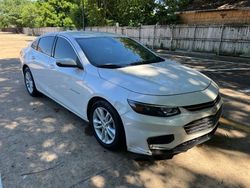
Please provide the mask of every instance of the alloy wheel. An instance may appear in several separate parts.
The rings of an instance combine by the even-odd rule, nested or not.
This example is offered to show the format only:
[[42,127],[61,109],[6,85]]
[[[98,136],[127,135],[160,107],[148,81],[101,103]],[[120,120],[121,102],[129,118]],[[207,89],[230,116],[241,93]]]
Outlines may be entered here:
[[94,130],[96,133],[96,134],[101,141],[106,144],[110,144],[114,141],[116,132],[115,124],[113,119],[111,115],[105,108],[101,107],[97,107],[94,112],[93,115],[93,122]]
[[30,94],[31,93],[32,93],[34,89],[34,85],[32,77],[30,72],[28,70],[25,74],[25,83],[27,88]]

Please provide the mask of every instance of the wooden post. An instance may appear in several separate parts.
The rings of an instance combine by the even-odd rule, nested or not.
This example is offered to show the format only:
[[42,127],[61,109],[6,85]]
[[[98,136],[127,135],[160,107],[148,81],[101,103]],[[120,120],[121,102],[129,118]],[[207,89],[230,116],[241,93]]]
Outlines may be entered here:
[[225,27],[226,26],[222,25],[221,34],[220,38],[219,45],[217,53],[217,55],[220,55],[221,47],[223,39],[223,36]]
[[156,25],[154,25],[153,38],[152,49],[154,49],[155,45],[156,31]]
[[141,39],[141,25],[140,23],[138,30],[139,28],[139,39],[138,39],[140,43]]
[[174,35],[174,31],[173,30],[174,26],[172,24],[170,27],[171,32],[170,45],[170,49],[172,52],[173,48],[173,40],[174,36],[172,35]]
[[194,51],[194,46],[196,38],[196,35],[197,25],[195,25],[193,39],[192,44],[190,50],[190,51]]
[[122,35],[124,35],[124,27],[121,28]]

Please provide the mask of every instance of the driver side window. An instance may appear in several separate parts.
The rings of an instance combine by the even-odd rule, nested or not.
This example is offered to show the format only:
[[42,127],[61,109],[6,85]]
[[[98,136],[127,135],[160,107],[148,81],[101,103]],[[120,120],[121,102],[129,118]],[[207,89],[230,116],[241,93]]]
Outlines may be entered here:
[[78,58],[75,52],[70,44],[66,39],[59,37],[58,37],[55,48],[54,54],[54,58],[58,59],[69,58],[77,62],[78,62]]

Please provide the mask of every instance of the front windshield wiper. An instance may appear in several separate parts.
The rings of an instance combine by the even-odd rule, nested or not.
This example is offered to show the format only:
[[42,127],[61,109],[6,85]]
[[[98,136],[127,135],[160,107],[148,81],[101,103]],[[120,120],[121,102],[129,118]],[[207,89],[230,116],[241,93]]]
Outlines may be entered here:
[[111,68],[109,69],[121,68],[122,66],[121,65],[111,64],[101,64],[103,65],[98,65],[99,68]]
[[159,62],[166,61],[163,58],[159,57],[158,57],[155,59],[147,60],[143,61],[139,61],[128,64],[113,64],[109,63],[100,65],[97,65],[97,67],[102,68],[106,68],[113,69],[120,68],[128,66],[140,65],[145,64],[157,63]]
[[159,57],[159,58],[151,60],[141,61],[134,62],[129,64],[130,65],[137,65],[148,64],[161,62],[166,60],[162,59],[164,58]]

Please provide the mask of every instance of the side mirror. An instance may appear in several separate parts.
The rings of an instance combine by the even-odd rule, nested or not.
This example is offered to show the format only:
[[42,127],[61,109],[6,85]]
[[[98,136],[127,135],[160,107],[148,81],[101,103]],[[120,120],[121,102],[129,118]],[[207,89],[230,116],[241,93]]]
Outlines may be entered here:
[[57,59],[56,62],[57,66],[62,67],[78,67],[78,64],[72,59],[68,58],[64,58],[62,59]]

